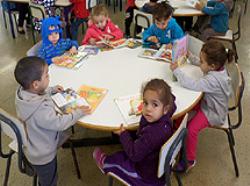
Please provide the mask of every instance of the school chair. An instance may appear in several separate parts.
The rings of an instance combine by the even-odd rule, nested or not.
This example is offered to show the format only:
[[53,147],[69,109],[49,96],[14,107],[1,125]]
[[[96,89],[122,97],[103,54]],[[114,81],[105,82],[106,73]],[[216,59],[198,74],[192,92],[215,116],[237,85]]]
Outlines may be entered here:
[[[227,65],[227,70],[229,75],[232,80],[232,94],[229,101],[229,112],[227,118],[225,122],[222,126],[216,126],[210,127],[214,129],[219,129],[225,131],[228,137],[228,140],[231,154],[234,166],[236,177],[239,177],[239,171],[236,158],[235,149],[234,150],[235,145],[235,141],[233,133],[233,130],[238,128],[241,126],[242,122],[242,107],[241,103],[243,95],[245,84],[245,82],[243,74],[240,70],[238,64],[234,63],[232,63]],[[232,111],[237,111],[237,122],[233,123],[231,121],[230,116],[230,112],[234,112]]]
[[[178,157],[179,152],[181,152],[181,159],[183,159],[186,163],[185,141],[186,136],[187,132],[186,126],[187,124],[188,114],[186,114],[181,123],[179,127],[174,133],[161,148],[159,155],[158,171],[157,174],[158,178],[162,177],[163,176],[165,177],[166,183],[167,186],[171,186],[170,178],[172,170],[173,172],[174,170],[172,169],[176,163],[177,155]],[[117,179],[119,181],[125,185],[130,186],[130,184],[120,178],[119,176],[112,172],[108,172],[107,174],[109,177],[109,186],[113,186],[113,178]],[[178,173],[174,173],[177,180],[179,186],[182,186],[182,183]]]
[[[25,130],[25,124],[15,117],[11,115],[2,109],[0,107],[0,157],[7,159],[7,164],[5,174],[4,182],[3,186],[7,186],[10,170],[12,156],[16,153],[17,153],[18,157],[18,167],[21,173],[23,173],[33,177],[33,186],[37,186],[37,177],[32,167],[28,161],[25,157],[24,152],[25,147],[27,143],[27,134]],[[70,145],[71,150],[74,164],[77,174],[78,179],[82,178],[81,177],[80,170],[78,164],[74,147],[69,135],[62,135],[62,137],[58,146],[58,148],[62,146],[63,143],[67,141]],[[12,139],[12,141],[9,145],[9,152],[5,153],[3,150],[2,134]]]
[[244,14],[246,14],[248,5],[248,0],[244,0],[245,7],[244,8]]
[[18,25],[17,27],[17,17],[19,13],[16,9],[15,7],[15,3],[11,2],[8,2],[7,0],[3,0],[1,1],[2,13],[4,21],[5,28],[7,29],[7,22],[5,13],[8,13],[10,27],[13,39],[14,37],[14,40],[16,36],[15,35],[14,27],[13,22],[12,16],[14,17],[14,21],[17,29]]
[[135,25],[134,32],[134,38],[142,38],[142,36],[143,30],[141,33],[137,34],[137,30],[139,26],[140,27],[144,29],[147,29],[153,22],[153,18],[152,14],[146,13],[139,10],[134,9],[134,16],[133,20]]
[[38,31],[35,29],[36,23],[35,24],[34,20],[41,20],[45,18],[46,17],[47,17],[46,15],[44,6],[40,4],[36,4],[30,1],[29,4],[29,9],[31,17],[32,23],[32,32],[33,42],[35,45],[36,41],[36,33],[38,36]]
[[233,30],[229,29],[228,30],[225,35],[226,36],[212,36],[208,38],[209,39],[207,40],[212,39],[220,41],[227,42],[231,43],[233,51],[234,51],[236,55],[235,58],[236,63],[238,59],[238,56],[236,46],[236,41],[238,41],[240,39],[241,35],[241,18],[243,13],[242,9],[240,5],[238,5],[237,10],[238,19],[237,20],[237,29],[234,33]]
[[38,56],[39,49],[41,48],[42,44],[42,40],[38,42],[29,49],[26,54],[28,56]]

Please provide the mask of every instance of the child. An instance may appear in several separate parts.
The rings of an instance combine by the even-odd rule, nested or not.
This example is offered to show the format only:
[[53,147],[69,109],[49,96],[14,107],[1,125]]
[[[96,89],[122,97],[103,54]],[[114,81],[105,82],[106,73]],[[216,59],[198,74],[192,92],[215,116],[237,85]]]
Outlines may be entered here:
[[121,39],[123,36],[123,32],[119,29],[117,25],[114,25],[108,16],[108,12],[104,5],[96,5],[98,6],[94,7],[91,15],[91,19],[88,24],[89,25],[84,38],[82,42],[83,45],[87,44],[94,45],[95,45],[97,41],[99,41],[103,39],[108,40],[114,40]]
[[172,18],[173,10],[173,8],[169,5],[164,2],[163,2],[159,4],[156,10],[153,15],[153,17],[155,21],[155,23],[148,28],[143,34],[143,40],[144,44],[154,45],[165,44],[171,44],[175,39],[179,39],[180,38],[184,35],[182,30],[178,24],[176,22],[174,18]]
[[164,177],[158,178],[157,176],[159,153],[162,146],[173,134],[172,122],[171,118],[176,109],[176,106],[174,102],[175,98],[172,94],[169,85],[164,80],[158,79],[153,79],[147,83],[142,91],[143,101],[143,110],[139,128],[134,136],[121,125],[120,130],[113,132],[120,135],[120,141],[124,150],[108,156],[97,147],[93,153],[93,156],[99,168],[106,173],[111,171],[117,175],[122,179],[131,185],[138,185],[142,186],[149,185],[164,185],[165,183]]
[[144,4],[142,8],[141,7],[141,11],[144,11],[142,12],[153,14],[157,7],[157,1],[159,0],[150,0],[150,2]]
[[62,30],[60,26],[61,22],[59,21],[59,17],[51,17],[44,19],[42,23],[42,46],[39,51],[39,57],[45,59],[48,64],[49,65],[55,61],[56,57],[58,57],[62,55],[67,51],[72,54],[76,54],[77,52],[78,45],[76,41],[73,41],[69,39],[63,39],[62,36]]
[[[137,8],[135,4],[135,0],[128,0],[125,8],[126,12],[125,10],[125,36],[126,38],[130,38],[130,27],[133,20],[134,14],[134,9],[138,9]],[[140,29],[142,28],[138,27],[137,32],[138,33],[142,30]]]
[[73,22],[71,24],[71,32],[72,38],[73,40],[77,40],[78,32],[78,28],[80,24],[84,24],[83,23],[88,21],[89,13],[89,12],[86,8],[86,0],[71,0],[69,1],[73,4],[73,8],[72,10],[74,14],[75,18]]
[[55,110],[55,105],[51,98],[51,94],[63,91],[62,86],[56,86],[52,88],[48,88],[49,82],[48,65],[43,59],[34,56],[32,57],[26,57],[20,60],[17,64],[14,72],[16,81],[21,85],[17,90],[16,95],[16,109],[18,117],[23,121],[28,141],[26,148],[25,154],[35,171],[39,179],[39,185],[44,186],[52,186],[56,185],[57,179],[57,167],[56,156],[58,144],[60,144],[60,140],[59,136],[62,136],[62,132],[72,126],[83,116],[90,113],[90,108],[85,106],[72,111],[70,114],[61,114]]
[[200,22],[196,24],[200,25],[199,27],[199,32],[202,33],[201,36],[201,40],[206,41],[209,37],[217,35],[220,36],[224,36],[228,29],[228,27],[230,6],[229,0],[225,5],[224,0],[212,0],[207,2],[207,6],[206,6],[202,8],[202,5],[200,3],[196,3],[195,8],[212,17],[209,23],[210,24],[204,24],[205,22],[209,22],[204,20],[206,18],[200,18],[202,19],[197,21]]
[[[195,109],[195,115],[188,123],[187,148],[188,170],[194,166],[196,162],[196,150],[198,134],[202,129],[209,127],[209,125],[213,126],[225,124],[224,123],[227,116],[229,95],[231,91],[230,86],[230,79],[224,66],[227,61],[231,62],[233,58],[233,54],[231,50],[227,52],[224,46],[220,42],[214,41],[209,41],[203,45],[200,54],[200,68],[204,74],[202,78],[198,80],[194,80],[186,75],[177,67],[177,63],[172,63],[170,67],[179,82],[182,86],[195,91],[200,91],[204,93],[204,96],[200,104]],[[177,171],[184,171],[184,165],[182,161],[177,167]]]

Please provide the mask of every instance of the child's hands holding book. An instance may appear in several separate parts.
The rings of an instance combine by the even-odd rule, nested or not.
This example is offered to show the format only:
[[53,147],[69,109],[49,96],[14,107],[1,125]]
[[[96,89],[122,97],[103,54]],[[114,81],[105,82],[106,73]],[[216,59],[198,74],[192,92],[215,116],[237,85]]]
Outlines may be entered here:
[[78,109],[79,109],[84,113],[82,114],[87,115],[91,114],[91,107],[89,106],[83,106],[85,105],[78,107]]
[[64,90],[64,89],[61,85],[57,85],[53,87],[53,92],[58,93],[65,91]]
[[69,51],[69,54],[72,55],[79,53],[78,52],[76,47],[74,46],[73,45]]
[[196,2],[194,7],[198,10],[202,10],[203,7],[201,3],[200,2]]
[[154,43],[158,43],[159,41],[157,37],[155,36],[150,36],[150,38],[149,36],[147,40]]
[[102,34],[102,39],[106,40],[110,40],[114,38],[114,36],[107,34]]
[[119,135],[126,130],[123,125],[124,124],[121,124],[119,129],[114,131],[113,130],[114,134],[115,134]]
[[178,63],[176,62],[172,63],[170,63],[170,68],[173,72],[177,67],[178,69]]
[[94,38],[90,38],[89,41],[90,46],[91,45],[95,45],[96,43],[96,39]]

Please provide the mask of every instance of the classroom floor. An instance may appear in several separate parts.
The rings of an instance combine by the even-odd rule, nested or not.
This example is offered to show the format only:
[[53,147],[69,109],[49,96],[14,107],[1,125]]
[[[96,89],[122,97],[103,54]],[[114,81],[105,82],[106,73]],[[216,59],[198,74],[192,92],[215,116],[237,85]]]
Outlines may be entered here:
[[[235,131],[236,149],[237,159],[240,172],[240,177],[236,179],[226,134],[223,132],[212,129],[208,129],[201,133],[199,137],[197,160],[197,165],[189,173],[182,176],[183,184],[187,186],[250,186],[250,155],[247,153],[250,153],[250,117],[247,113],[250,108],[249,100],[250,96],[249,86],[250,82],[250,27],[249,22],[250,12],[243,16],[242,25],[243,34],[241,38],[237,43],[237,47],[239,55],[239,65],[244,74],[246,82],[246,86],[243,99],[243,125],[239,129]],[[32,39],[30,30],[27,35],[18,35],[16,39],[12,39],[9,29],[5,29],[1,15],[0,30],[0,80],[0,107],[15,115],[14,97],[17,84],[14,79],[13,70],[17,61],[22,57],[26,55],[26,51],[32,46]],[[81,171],[82,179],[78,181],[73,164],[70,149],[60,149],[58,153],[58,166],[59,178],[58,185],[63,186],[81,185],[82,186],[99,186],[108,185],[108,180],[107,176],[102,175],[92,158],[92,154],[94,147],[83,147],[76,150]],[[9,186],[32,185],[32,178],[20,173],[17,167],[16,155],[14,157],[11,168],[9,182]],[[100,136],[109,134],[96,131],[88,130],[76,126],[77,136]],[[115,15],[111,6],[110,9],[110,14],[114,21],[123,29],[123,23],[124,13],[117,11]],[[0,186],[3,182],[4,172],[6,164],[6,160],[0,159]],[[101,147],[107,152],[110,153],[121,149],[120,145],[110,145]],[[5,148],[7,149],[9,139],[3,138]],[[177,185],[176,179],[172,179],[173,185]],[[235,25],[235,20],[231,20],[231,25]],[[116,181],[114,185],[122,185]],[[82,35],[79,39],[81,42]]]

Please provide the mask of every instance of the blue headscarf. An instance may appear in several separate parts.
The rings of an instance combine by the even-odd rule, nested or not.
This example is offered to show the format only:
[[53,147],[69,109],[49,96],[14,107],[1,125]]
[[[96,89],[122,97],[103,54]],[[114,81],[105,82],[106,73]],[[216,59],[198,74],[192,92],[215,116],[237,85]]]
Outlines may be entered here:
[[[62,37],[62,33],[61,22],[59,19],[60,18],[58,15],[57,17],[53,17],[45,18],[42,22],[42,36],[43,44],[47,45],[52,43],[48,40],[48,36],[54,32],[58,32],[60,37],[59,39],[63,38]],[[49,27],[54,27],[54,29],[52,30],[49,29]]]

